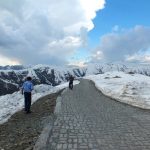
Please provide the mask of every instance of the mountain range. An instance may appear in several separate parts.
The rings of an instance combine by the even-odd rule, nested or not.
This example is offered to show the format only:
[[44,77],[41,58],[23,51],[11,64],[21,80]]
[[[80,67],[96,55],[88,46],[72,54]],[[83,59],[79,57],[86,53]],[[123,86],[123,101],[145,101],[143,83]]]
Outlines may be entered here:
[[121,64],[115,63],[98,63],[100,64],[90,63],[92,64],[88,64],[84,67],[73,67],[69,66],[65,67],[60,67],[44,65],[28,66],[17,65],[15,66],[0,66],[0,96],[7,94],[10,94],[16,91],[18,91],[22,84],[25,80],[27,76],[31,76],[33,80],[33,84],[35,85],[42,84],[46,84],[50,85],[55,86],[68,81],[68,76],[72,75],[76,78],[80,78],[85,76],[88,75],[98,74],[102,74],[109,71],[121,71],[132,74],[136,73],[141,74],[148,76],[150,76],[150,66],[146,64],[138,64],[140,65],[134,64],[125,64],[119,63]]

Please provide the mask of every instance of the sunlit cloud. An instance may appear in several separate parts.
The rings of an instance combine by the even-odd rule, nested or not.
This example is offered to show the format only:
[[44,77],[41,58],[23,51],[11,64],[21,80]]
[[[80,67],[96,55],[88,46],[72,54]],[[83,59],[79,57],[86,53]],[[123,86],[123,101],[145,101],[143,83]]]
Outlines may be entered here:
[[87,62],[84,60],[77,60],[79,61],[74,61],[69,63],[68,65],[73,66],[81,67],[85,67]]
[[23,0],[25,1],[17,0],[1,0],[0,3],[0,54],[10,59],[14,58],[21,63],[26,64],[36,64],[40,63],[49,64],[64,64],[68,63],[67,58],[72,56],[78,48],[85,46],[87,41],[87,33],[94,28],[93,20],[96,16],[96,12],[104,8],[105,0],[64,0],[59,2],[52,0],[37,0],[39,1],[31,0]]
[[20,63],[16,60],[11,59],[4,57],[0,55],[0,66],[11,65],[19,65]]

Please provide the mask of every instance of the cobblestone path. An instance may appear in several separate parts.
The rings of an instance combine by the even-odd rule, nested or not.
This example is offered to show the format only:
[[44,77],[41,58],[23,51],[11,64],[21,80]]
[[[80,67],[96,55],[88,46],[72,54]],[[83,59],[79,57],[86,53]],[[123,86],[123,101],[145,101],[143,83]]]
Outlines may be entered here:
[[51,132],[51,136],[49,137],[47,146],[47,150],[150,150],[150,111],[136,108],[130,106],[116,101],[109,98],[105,96],[97,90],[94,86],[94,84],[87,80],[81,80],[80,84],[74,87],[73,91],[68,89],[63,93],[62,98],[62,105],[61,112],[57,115],[57,119],[55,121],[54,126]]

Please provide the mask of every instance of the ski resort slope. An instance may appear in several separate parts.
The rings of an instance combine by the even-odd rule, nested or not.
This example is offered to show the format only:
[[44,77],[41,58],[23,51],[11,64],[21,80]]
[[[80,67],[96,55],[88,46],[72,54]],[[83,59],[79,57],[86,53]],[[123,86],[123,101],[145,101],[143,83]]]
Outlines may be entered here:
[[145,109],[150,109],[150,77],[138,74],[128,74],[128,73],[113,71],[115,72],[107,72],[103,74],[97,75],[93,75],[85,77],[87,79],[92,80],[95,84],[96,87],[104,94],[108,96],[121,102],[129,104],[133,106],[139,107]]

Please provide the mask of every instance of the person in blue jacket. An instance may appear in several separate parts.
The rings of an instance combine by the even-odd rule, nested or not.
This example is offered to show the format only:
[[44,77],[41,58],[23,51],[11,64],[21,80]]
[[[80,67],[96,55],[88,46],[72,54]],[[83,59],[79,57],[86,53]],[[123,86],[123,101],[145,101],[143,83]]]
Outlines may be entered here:
[[31,77],[27,77],[25,82],[23,83],[22,90],[22,94],[24,94],[24,98],[25,110],[26,113],[31,113],[30,109],[31,105],[31,99],[33,87],[33,85],[31,81],[32,81],[32,78]]

